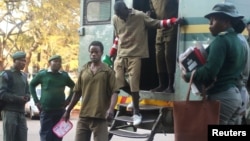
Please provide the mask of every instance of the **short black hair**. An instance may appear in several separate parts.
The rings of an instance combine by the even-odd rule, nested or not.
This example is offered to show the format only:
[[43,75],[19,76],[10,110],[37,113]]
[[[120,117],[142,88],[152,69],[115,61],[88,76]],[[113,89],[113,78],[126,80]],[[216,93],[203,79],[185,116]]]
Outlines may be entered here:
[[114,10],[117,15],[117,11],[119,15],[119,12],[123,9],[128,9],[128,8],[124,1],[123,0],[119,0],[115,2],[114,6]]
[[89,50],[91,46],[99,46],[102,52],[103,52],[104,48],[103,44],[99,41],[92,41],[89,46]]

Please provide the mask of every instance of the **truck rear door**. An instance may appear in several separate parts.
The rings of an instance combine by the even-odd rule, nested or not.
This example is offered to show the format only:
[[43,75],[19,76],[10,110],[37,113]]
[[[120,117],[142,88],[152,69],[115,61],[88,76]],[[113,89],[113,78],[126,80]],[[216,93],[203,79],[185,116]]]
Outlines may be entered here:
[[113,41],[113,27],[111,23],[113,14],[112,11],[112,0],[82,0],[81,3],[81,12],[80,17],[81,15],[80,22],[81,26],[78,30],[80,42],[79,53],[79,69],[84,64],[89,61],[88,47],[91,42],[95,40],[101,41],[103,43],[104,47],[104,54],[108,54],[107,53],[112,45]]

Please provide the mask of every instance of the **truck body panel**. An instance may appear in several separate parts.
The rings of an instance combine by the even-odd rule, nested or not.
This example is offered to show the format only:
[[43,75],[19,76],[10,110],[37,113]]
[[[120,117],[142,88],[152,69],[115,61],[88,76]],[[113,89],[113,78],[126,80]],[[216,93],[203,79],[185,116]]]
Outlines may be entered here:
[[[250,14],[248,8],[250,4],[247,0],[197,0],[179,0],[179,17],[184,17],[185,21],[184,25],[178,27],[177,57],[189,47],[196,46],[197,44],[201,44],[206,47],[213,39],[209,31],[209,20],[203,17],[204,15],[210,12],[215,4],[221,2],[229,2],[234,3],[236,7],[242,15],[244,15],[246,19],[250,18]],[[94,40],[100,40],[104,45],[104,55],[109,53],[109,51],[113,43],[114,37],[114,31],[112,23],[112,17],[114,14],[113,6],[116,0],[81,0],[81,16],[80,20],[81,26],[78,31],[79,31],[80,42],[79,51],[79,70],[88,60],[89,62],[88,45]],[[149,29],[148,34],[149,34],[148,39],[150,57],[142,60],[141,79],[141,90],[140,95],[142,99],[141,103],[164,106],[171,106],[173,101],[185,100],[188,84],[182,80],[180,70],[178,64],[176,64],[175,85],[175,94],[153,93],[148,91],[158,85],[158,83],[155,60],[155,50],[154,48],[156,29]],[[149,0],[124,0],[128,6],[145,12],[149,10]],[[118,103],[127,103],[131,101],[131,98],[126,93],[122,92],[119,96]],[[201,98],[195,95],[191,95],[191,99],[198,100]],[[247,35],[246,29],[242,34]]]

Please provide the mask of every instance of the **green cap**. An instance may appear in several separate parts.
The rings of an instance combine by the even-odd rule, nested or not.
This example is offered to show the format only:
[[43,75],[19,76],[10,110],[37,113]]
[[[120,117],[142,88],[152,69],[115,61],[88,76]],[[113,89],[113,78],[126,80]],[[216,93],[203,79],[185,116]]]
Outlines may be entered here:
[[26,57],[26,53],[21,51],[19,51],[15,52],[12,56],[13,59],[15,60],[19,59],[24,58]]
[[61,59],[61,56],[59,55],[54,55],[49,58],[49,62],[56,59]]

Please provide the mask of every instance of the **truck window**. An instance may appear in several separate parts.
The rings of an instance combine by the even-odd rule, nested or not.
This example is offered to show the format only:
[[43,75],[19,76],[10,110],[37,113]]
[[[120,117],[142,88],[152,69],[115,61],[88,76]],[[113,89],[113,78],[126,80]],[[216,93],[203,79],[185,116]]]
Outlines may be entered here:
[[83,14],[84,18],[83,17],[84,21],[83,20],[84,25],[102,24],[105,24],[110,23],[111,19],[111,0],[87,0],[85,6]]

